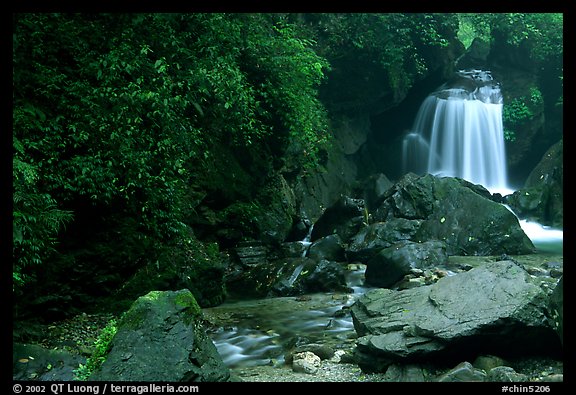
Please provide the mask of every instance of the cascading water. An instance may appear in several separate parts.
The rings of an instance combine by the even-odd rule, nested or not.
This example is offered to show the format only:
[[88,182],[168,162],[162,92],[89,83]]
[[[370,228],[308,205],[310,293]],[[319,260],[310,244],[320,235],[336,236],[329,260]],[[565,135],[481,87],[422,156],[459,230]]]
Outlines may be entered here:
[[403,150],[404,170],[421,174],[426,173],[442,176],[458,177],[483,186],[493,192],[508,193],[512,191],[507,184],[506,163],[502,117],[503,101],[499,85],[493,81],[491,74],[486,71],[473,70],[457,72],[457,80],[443,86],[425,99],[417,115],[412,129],[404,139]]
[[[503,196],[515,192],[508,184],[502,115],[503,101],[499,84],[494,81],[489,71],[475,70],[463,70],[456,73],[456,77],[428,96],[421,105],[412,128],[404,137],[402,149],[404,173],[409,171],[419,174],[429,173],[434,175],[458,177],[483,186],[493,193],[499,193]],[[548,228],[535,223],[520,219],[520,223],[525,232],[537,247],[544,244],[562,244],[563,238],[562,230]]]

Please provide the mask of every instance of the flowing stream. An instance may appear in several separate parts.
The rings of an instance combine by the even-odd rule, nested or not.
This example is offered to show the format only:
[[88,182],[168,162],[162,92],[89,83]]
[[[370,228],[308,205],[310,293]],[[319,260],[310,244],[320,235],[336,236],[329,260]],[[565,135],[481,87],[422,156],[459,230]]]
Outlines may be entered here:
[[266,298],[257,300],[244,300],[229,302],[215,308],[203,309],[205,316],[209,319],[218,315],[216,321],[228,323],[210,334],[213,341],[226,365],[232,368],[266,365],[284,364],[284,354],[293,347],[303,344],[318,343],[331,346],[335,349],[354,342],[356,335],[350,315],[347,309],[366,289],[363,285],[365,268],[348,271],[347,284],[354,290],[354,294],[340,293],[325,293],[308,295],[301,297]]

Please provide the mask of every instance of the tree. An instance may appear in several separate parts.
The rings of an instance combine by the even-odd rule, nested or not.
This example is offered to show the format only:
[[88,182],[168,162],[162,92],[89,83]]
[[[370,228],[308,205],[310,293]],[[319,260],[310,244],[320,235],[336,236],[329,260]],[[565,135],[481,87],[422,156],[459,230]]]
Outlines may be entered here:
[[[13,99],[14,183],[15,187],[14,234],[18,244],[15,248],[15,279],[28,261],[45,262],[47,249],[55,246],[57,232],[66,221],[76,228],[95,227],[95,223],[83,223],[89,215],[97,216],[102,228],[87,235],[82,248],[103,261],[115,262],[128,257],[127,270],[139,259],[152,260],[158,257],[157,246],[185,244],[190,232],[189,216],[210,191],[233,190],[238,192],[223,201],[223,206],[240,197],[249,200],[255,187],[278,167],[274,157],[282,157],[290,147],[295,148],[302,166],[315,162],[318,145],[328,138],[325,112],[317,97],[317,88],[329,64],[312,49],[313,42],[299,35],[298,29],[279,14],[15,14],[13,35],[14,93]],[[66,240],[59,252],[70,253],[71,244]],[[250,173],[261,174],[256,180]]]

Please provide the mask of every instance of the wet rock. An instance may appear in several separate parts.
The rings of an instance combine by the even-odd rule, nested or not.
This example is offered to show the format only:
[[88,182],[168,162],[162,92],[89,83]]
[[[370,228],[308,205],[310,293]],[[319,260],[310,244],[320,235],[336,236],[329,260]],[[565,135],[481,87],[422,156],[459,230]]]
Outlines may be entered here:
[[524,254],[534,252],[534,246],[522,229],[515,215],[502,205],[493,201],[489,192],[484,188],[461,179],[450,177],[437,177],[430,175],[418,176],[409,172],[385,193],[385,198],[373,215],[375,221],[384,222],[397,218],[421,221],[416,231],[411,235],[410,240],[418,242],[433,240],[440,240],[446,242],[448,255],[477,255]]
[[400,280],[414,269],[421,269],[436,265],[444,265],[448,260],[445,243],[438,241],[429,241],[422,243],[417,243],[409,241],[399,242],[388,248],[383,249],[370,260],[368,261],[365,274],[366,284],[374,286],[385,287],[390,287]]
[[462,362],[454,368],[437,378],[437,382],[484,382],[487,375],[483,370],[474,368],[469,362]]
[[362,225],[366,212],[363,199],[355,199],[345,196],[341,196],[335,203],[328,207],[315,223],[311,235],[311,241],[313,242],[323,237],[334,234],[338,234],[342,241],[346,242],[351,237],[358,232]]
[[317,263],[311,271],[303,275],[301,280],[303,288],[305,292],[325,292],[334,291],[349,292],[350,288],[347,286],[345,269],[342,265],[334,261],[330,261],[323,259]]
[[234,250],[238,258],[243,265],[249,266],[263,263],[267,263],[267,248],[262,242],[258,241],[243,241],[238,243],[237,247]]
[[428,360],[436,358],[464,360],[476,356],[479,352],[518,355],[526,353],[560,354],[560,343],[547,318],[547,296],[538,283],[519,265],[511,261],[490,262],[478,268],[439,279],[435,284],[401,291],[386,289],[376,289],[367,292],[352,306],[351,310],[354,326],[359,337],[356,350],[361,368],[373,371],[374,365],[383,370],[395,361],[410,360]]
[[393,218],[385,222],[378,222],[362,228],[352,239],[349,246],[346,250],[346,256],[351,261],[357,261],[365,263],[384,248],[390,247],[395,243],[401,241],[410,240],[414,235],[420,226],[422,221],[420,220],[410,220],[403,218]]
[[551,147],[543,156],[541,160],[531,173],[526,181],[525,186],[506,197],[506,203],[510,205],[520,217],[546,225],[561,228],[563,228],[563,141],[561,140]]
[[345,259],[344,249],[342,241],[338,235],[334,234],[323,237],[317,240],[311,244],[307,256],[315,260],[319,260],[344,261]]
[[549,301],[550,307],[550,313],[552,324],[559,336],[563,345],[563,277],[561,277],[553,291]]
[[72,381],[74,378],[74,370],[77,369],[80,363],[85,364],[86,358],[76,354],[61,350],[50,350],[38,345],[14,343],[12,351],[13,357],[13,380],[21,380],[60,381]]
[[385,194],[389,188],[393,186],[393,183],[389,180],[387,176],[382,173],[378,173],[369,177],[369,178],[364,181],[363,186],[363,194],[366,205],[369,212],[377,208],[381,203],[384,198]]
[[321,361],[320,357],[309,351],[293,354],[293,358],[292,367],[295,372],[300,372],[308,374],[315,374],[321,366]]
[[498,366],[489,370],[485,381],[492,382],[524,382],[528,381],[528,377],[526,375],[518,373],[511,367],[505,366]]
[[425,372],[420,366],[416,365],[408,365],[392,364],[386,371],[384,378],[385,381],[396,382],[423,382],[427,381]]
[[494,202],[479,194],[472,188],[468,182],[454,178],[447,177],[434,179],[434,192],[435,200],[433,213],[423,223],[412,240],[427,240],[434,239],[446,241],[448,255],[482,255],[515,254],[526,254],[534,252],[534,246],[522,229],[515,215],[502,205]]
[[109,352],[101,368],[92,374],[89,379],[101,381],[174,381],[197,382],[229,381],[230,371],[224,364],[213,343],[206,334],[206,330],[201,322],[201,311],[191,292],[187,290],[179,291],[154,291],[137,299],[118,323],[118,330],[111,342]]
[[496,356],[490,355],[480,355],[474,360],[473,365],[476,368],[481,369],[487,372],[496,367],[503,366],[507,363],[501,358]]
[[304,242],[300,241],[295,241],[293,242],[286,242],[281,244],[279,248],[278,253],[274,258],[276,259],[289,258],[296,258],[305,256],[307,252],[309,247],[309,243]]
[[244,298],[249,297],[284,296],[296,296],[311,292],[349,291],[346,281],[346,275],[345,268],[336,262],[324,260],[317,261],[306,257],[279,259],[264,264],[258,264],[238,275],[231,282],[227,283],[230,293],[235,296]]
[[435,177],[430,175],[422,176],[418,176],[413,173],[408,173],[389,189],[384,196],[383,202],[376,210],[374,214],[374,220],[382,222],[392,218],[419,219],[425,219],[433,213],[435,198],[433,191],[434,189]]

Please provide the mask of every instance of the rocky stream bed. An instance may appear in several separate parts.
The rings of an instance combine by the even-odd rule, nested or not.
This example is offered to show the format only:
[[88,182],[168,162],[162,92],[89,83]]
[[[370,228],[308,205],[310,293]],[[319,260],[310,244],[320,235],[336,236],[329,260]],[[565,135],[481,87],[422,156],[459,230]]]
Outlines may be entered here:
[[[502,356],[481,352],[472,359],[445,363],[420,361],[394,362],[384,372],[370,372],[360,368],[355,350],[358,337],[351,315],[351,307],[368,289],[362,284],[363,268],[350,266],[348,273],[349,284],[354,292],[327,292],[288,297],[278,297],[247,300],[230,300],[220,306],[202,309],[204,325],[224,362],[230,369],[232,380],[250,382],[295,382],[428,381],[563,381],[563,359],[555,352],[524,356]],[[81,314],[70,319],[33,328],[28,331],[28,339],[15,339],[13,354],[13,378],[19,380],[73,380],[73,370],[89,356],[93,349],[93,343],[102,329],[113,316],[109,314]],[[402,289],[413,289],[437,282],[441,278],[467,272],[475,268],[501,261],[501,257],[488,256],[484,257],[452,256],[446,265],[425,271],[415,271],[395,287]],[[563,255],[545,254],[531,254],[505,257],[522,266],[544,289],[552,289],[563,272]],[[298,354],[311,353],[316,358],[311,369],[295,369],[292,361]]]

